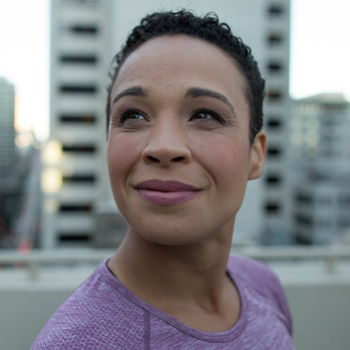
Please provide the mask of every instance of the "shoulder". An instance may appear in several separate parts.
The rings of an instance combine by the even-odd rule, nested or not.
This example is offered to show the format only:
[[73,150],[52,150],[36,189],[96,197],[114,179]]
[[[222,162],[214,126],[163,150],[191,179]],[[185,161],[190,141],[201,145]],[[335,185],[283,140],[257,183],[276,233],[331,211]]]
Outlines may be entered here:
[[235,255],[230,255],[227,268],[234,278],[242,281],[257,293],[262,296],[265,300],[273,306],[273,308],[282,314],[286,320],[287,326],[289,330],[290,334],[292,334],[292,320],[290,310],[284,290],[277,276],[268,266],[263,263],[246,257]]
[[237,275],[244,280],[249,283],[261,293],[268,293],[280,284],[280,283],[276,275],[268,266],[261,262],[245,257],[237,255],[230,255],[227,267],[230,272],[237,276]]
[[47,323],[40,333],[30,350],[55,349],[127,349],[138,349],[142,342],[143,330],[143,310],[139,308],[122,295],[106,281],[100,273],[96,270],[59,308]]

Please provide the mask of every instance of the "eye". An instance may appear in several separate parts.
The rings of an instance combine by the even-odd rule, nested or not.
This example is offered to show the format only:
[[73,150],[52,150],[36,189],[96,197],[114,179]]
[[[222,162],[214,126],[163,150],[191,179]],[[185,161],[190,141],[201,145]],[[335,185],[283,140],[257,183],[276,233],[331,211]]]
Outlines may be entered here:
[[146,120],[146,118],[143,114],[136,110],[128,110],[121,114],[120,122],[123,123],[128,120]]
[[208,112],[201,112],[197,113],[194,117],[193,115],[192,119],[213,119],[214,117]]
[[190,119],[190,121],[198,120],[213,121],[217,121],[221,123],[223,122],[222,118],[216,112],[212,110],[204,109],[199,109],[201,110],[196,110],[192,115]]

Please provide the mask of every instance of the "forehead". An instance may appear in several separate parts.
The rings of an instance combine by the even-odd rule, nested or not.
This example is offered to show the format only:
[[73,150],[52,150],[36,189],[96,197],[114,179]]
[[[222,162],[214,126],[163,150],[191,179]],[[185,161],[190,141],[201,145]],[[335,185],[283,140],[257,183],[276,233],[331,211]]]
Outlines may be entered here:
[[164,36],[155,38],[146,42],[130,54],[122,65],[120,69],[112,90],[112,96],[127,88],[137,85],[147,87],[156,85],[157,89],[168,88],[181,89],[185,90],[194,86],[212,89],[231,96],[235,100],[244,98],[245,85],[245,80],[239,70],[237,64],[231,56],[222,49],[214,45],[203,40],[182,35],[176,36]]

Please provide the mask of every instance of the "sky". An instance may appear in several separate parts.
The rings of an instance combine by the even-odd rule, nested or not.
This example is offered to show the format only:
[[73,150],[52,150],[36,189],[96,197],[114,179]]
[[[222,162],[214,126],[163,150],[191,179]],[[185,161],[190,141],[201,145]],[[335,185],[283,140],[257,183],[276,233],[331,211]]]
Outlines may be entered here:
[[[16,125],[19,130],[33,129],[40,140],[44,140],[48,137],[49,115],[49,0],[0,0],[0,75],[16,85],[17,107]],[[300,98],[324,92],[341,92],[350,101],[350,0],[291,0],[291,30],[290,93],[293,98]]]

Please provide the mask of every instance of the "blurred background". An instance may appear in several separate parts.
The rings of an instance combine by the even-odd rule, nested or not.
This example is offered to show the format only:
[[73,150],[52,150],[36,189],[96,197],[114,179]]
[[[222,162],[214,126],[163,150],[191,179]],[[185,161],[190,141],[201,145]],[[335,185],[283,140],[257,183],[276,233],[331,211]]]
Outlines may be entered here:
[[137,0],[0,0],[0,315],[0,349],[28,349],[42,327],[62,301],[91,273],[98,262],[113,252],[125,236],[126,224],[112,198],[107,175],[105,109],[110,63],[129,32],[145,14],[158,10],[177,10],[184,7],[201,16],[212,10],[251,48],[266,81],[265,120],[264,128],[268,136],[267,164],[262,178],[249,182],[245,199],[236,221],[232,252],[247,255],[267,262],[277,273],[286,289],[295,322],[295,341],[298,349],[350,349],[350,47],[348,38],[350,31],[350,3],[346,0],[231,0],[224,1]]

